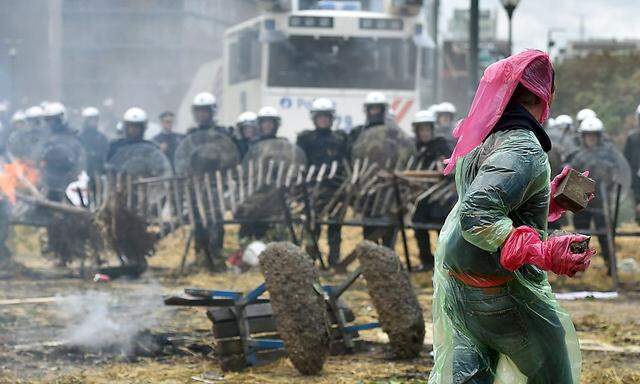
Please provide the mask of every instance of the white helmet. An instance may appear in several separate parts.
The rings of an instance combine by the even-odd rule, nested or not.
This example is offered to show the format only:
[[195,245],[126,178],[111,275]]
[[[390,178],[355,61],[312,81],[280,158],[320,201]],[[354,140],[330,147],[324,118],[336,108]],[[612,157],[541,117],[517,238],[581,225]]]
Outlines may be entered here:
[[123,116],[123,121],[126,123],[146,123],[148,119],[146,113],[143,109],[136,107],[132,107],[125,112]]
[[589,118],[593,117],[597,117],[597,115],[593,110],[586,108],[579,111],[576,116],[576,120],[580,123]]
[[443,102],[439,104],[438,104],[436,108],[436,112],[437,114],[441,113],[445,113],[456,114],[457,110],[454,104],[453,104],[449,102]]
[[42,117],[43,115],[43,110],[40,106],[36,105],[26,109],[25,113],[25,117],[28,119],[37,119]]
[[194,97],[192,104],[193,107],[207,107],[205,106],[215,107],[217,104],[215,96],[213,94],[206,92],[201,92]]
[[99,117],[100,115],[100,113],[98,109],[94,107],[87,107],[82,110],[82,117],[86,118],[95,117]]
[[11,121],[13,123],[19,122],[22,122],[26,120],[26,116],[24,112],[21,110],[16,110],[12,116]]
[[640,116],[640,104],[639,104],[636,110],[636,114]]
[[428,110],[422,110],[416,113],[411,124],[414,125],[429,123],[435,124],[436,119],[435,116],[432,111]]
[[279,120],[282,118],[276,108],[269,106],[265,106],[259,110],[258,115],[257,113],[258,119],[263,118],[273,118],[277,120]]
[[313,101],[311,108],[311,112],[312,116],[316,114],[321,112],[333,114],[335,113],[335,105],[331,99],[325,98],[318,98]]
[[64,119],[66,115],[66,109],[64,105],[62,103],[58,102],[48,102],[45,107],[43,111],[43,116],[46,117],[60,117]]
[[553,126],[561,126],[565,127],[572,126],[574,123],[573,119],[571,116],[564,114],[557,116],[554,120]]
[[259,241],[254,241],[247,246],[244,251],[242,257],[242,261],[249,266],[254,267],[259,265],[259,258],[262,253],[266,248],[266,243]]
[[387,105],[388,103],[386,96],[381,92],[374,91],[367,94],[365,101],[365,106],[374,105]]
[[249,111],[248,111],[241,113],[237,118],[236,123],[238,126],[251,123],[255,123],[256,122],[258,117],[256,113]]
[[580,125],[578,132],[583,133],[599,133],[603,132],[604,128],[602,121],[596,117],[589,117],[584,120]]

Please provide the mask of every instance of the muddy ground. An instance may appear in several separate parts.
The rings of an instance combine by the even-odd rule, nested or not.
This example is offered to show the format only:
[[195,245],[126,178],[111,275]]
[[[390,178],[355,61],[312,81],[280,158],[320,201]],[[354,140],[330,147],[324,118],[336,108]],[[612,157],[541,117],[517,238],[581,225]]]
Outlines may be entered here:
[[[426,382],[432,363],[427,345],[419,358],[411,361],[392,360],[385,333],[378,330],[362,332],[362,338],[367,341],[364,351],[353,355],[329,357],[320,376],[302,377],[286,358],[240,373],[223,373],[215,360],[209,323],[202,308],[169,308],[161,306],[161,295],[179,293],[184,287],[227,289],[245,291],[258,285],[263,280],[258,270],[242,274],[231,272],[215,275],[192,271],[184,276],[175,276],[184,239],[184,233],[178,233],[162,241],[155,256],[150,259],[150,268],[141,279],[132,281],[118,280],[107,283],[98,283],[77,277],[76,269],[58,268],[38,255],[38,233],[19,227],[14,238],[15,259],[27,268],[11,265],[0,268],[0,383],[198,383],[192,377],[204,377],[211,382],[236,383],[418,383]],[[624,266],[621,276],[623,288],[618,299],[563,301],[562,305],[572,314],[583,348],[583,383],[640,383],[640,290],[637,283],[640,278],[635,262],[640,264],[640,239],[618,238],[618,258]],[[606,290],[612,286],[598,257],[590,271],[575,279],[554,279],[557,292],[579,289]],[[377,320],[364,281],[359,281],[343,296],[361,322]],[[431,277],[429,273],[414,273],[411,277],[427,322],[431,319]],[[360,239],[359,230],[349,229],[344,232],[343,254],[348,253]],[[232,227],[225,241],[225,248],[230,252],[238,248]],[[12,303],[8,299],[39,299],[31,303]],[[324,273],[323,282],[336,282],[341,279]],[[64,340],[80,342],[82,348],[69,346]],[[415,254],[413,243],[410,250]]]

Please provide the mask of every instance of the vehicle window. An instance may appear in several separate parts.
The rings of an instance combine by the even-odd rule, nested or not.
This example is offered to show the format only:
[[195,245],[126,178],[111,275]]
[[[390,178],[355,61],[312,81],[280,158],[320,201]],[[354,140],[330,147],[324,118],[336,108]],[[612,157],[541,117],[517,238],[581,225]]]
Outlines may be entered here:
[[348,38],[336,37],[291,36],[284,42],[271,43],[269,49],[268,86],[293,87],[352,88],[377,89],[414,89],[416,69],[416,47],[410,39],[392,38],[368,38],[354,37]]
[[257,28],[243,30],[239,33],[236,41],[230,44],[229,49],[229,53],[230,61],[229,65],[230,73],[230,83],[233,84],[258,78],[260,77],[261,61],[261,45],[259,41],[259,32]]

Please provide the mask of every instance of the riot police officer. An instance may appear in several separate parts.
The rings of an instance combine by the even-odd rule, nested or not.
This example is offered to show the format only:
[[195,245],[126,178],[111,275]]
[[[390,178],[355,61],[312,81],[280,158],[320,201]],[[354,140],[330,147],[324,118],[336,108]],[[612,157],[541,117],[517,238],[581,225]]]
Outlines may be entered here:
[[456,107],[450,102],[442,102],[435,107],[436,122],[435,131],[435,135],[445,137],[448,141],[452,137],[453,127],[454,129],[455,117],[457,111]]
[[236,141],[241,158],[246,154],[250,146],[258,140],[258,117],[256,113],[250,111],[246,111],[239,115],[236,121],[236,129],[239,136]]
[[87,168],[86,170],[91,179],[104,171],[104,160],[109,147],[109,142],[107,138],[99,129],[100,113],[98,109],[94,107],[87,107],[82,110],[83,123],[79,138],[84,148],[87,155],[86,164]]
[[224,127],[217,125],[216,121],[217,107],[217,100],[213,94],[206,92],[201,92],[195,96],[192,102],[192,114],[194,119],[195,125],[188,130],[187,134],[193,131],[211,129],[223,134],[229,136],[229,131]]
[[635,210],[636,216],[636,220],[640,223],[640,143],[640,105],[637,106],[636,113],[636,130],[629,134],[624,147],[624,154],[631,168],[632,180],[632,187],[636,206]]
[[152,140],[156,143],[171,162],[173,165],[175,151],[180,141],[184,138],[184,134],[175,133],[173,129],[175,117],[174,113],[170,111],[164,111],[159,116],[160,123],[162,131],[153,138]]
[[43,126],[42,120],[43,116],[43,108],[37,105],[33,105],[35,106],[30,107],[25,110],[25,116],[27,124],[31,127],[37,129]]
[[597,117],[597,116],[596,112],[591,109],[587,108],[584,108],[579,111],[576,115],[576,123],[578,128],[581,126],[582,122],[588,118],[592,118]]
[[273,139],[277,138],[277,134],[279,129],[281,125],[282,120],[280,114],[276,108],[269,106],[265,106],[259,110],[257,115],[258,133],[260,141],[264,140]]
[[75,133],[68,124],[65,106],[61,103],[57,102],[48,102],[45,107],[42,114],[45,123],[51,133],[56,134],[68,133],[71,134]]
[[[629,168],[626,162],[615,146],[604,139],[604,127],[602,121],[596,117],[587,117],[581,124],[578,130],[581,136],[581,147],[567,159],[572,167],[579,170],[589,170],[590,175],[602,189],[596,190],[596,196],[588,208],[574,215],[574,224],[578,233],[589,232],[592,223],[596,231],[600,233],[597,237],[601,248],[601,252],[607,266],[607,274],[611,275],[610,264],[611,247],[606,234],[610,229],[611,221],[607,222],[607,212],[609,212],[610,197],[615,193],[615,187],[623,178],[628,178]],[[602,191],[606,191],[607,196],[603,196]]]
[[362,132],[376,126],[386,125],[388,121],[387,115],[389,114],[389,105],[386,96],[381,92],[374,91],[376,92],[371,92],[366,96],[364,104],[365,120],[365,124],[354,127],[349,133],[349,145],[353,145]]
[[[304,151],[309,166],[314,165],[316,169],[324,165],[329,168],[334,160],[341,167],[343,161],[347,158],[348,146],[346,133],[340,130],[332,130],[335,117],[335,107],[333,102],[326,98],[319,98],[313,101],[311,108],[311,119],[315,129],[302,131],[297,138],[297,145]],[[329,249],[329,265],[333,266],[340,260],[341,226],[337,224],[330,224],[327,228],[327,233]],[[331,197],[338,187],[332,180],[327,180],[320,186],[321,192],[318,196],[317,201],[311,202],[316,210],[321,210]],[[320,234],[320,226],[316,225],[313,229],[316,240]]]
[[[390,107],[386,96],[380,92],[375,91],[370,93],[366,96],[364,104],[365,123],[356,127],[349,132],[348,139],[348,143],[349,157],[352,157],[353,149],[361,134],[366,131],[376,127],[384,127],[384,129],[394,129],[389,124],[389,119]],[[396,231],[396,227],[386,227],[363,225],[363,238],[383,245],[392,248],[395,243]],[[366,207],[365,211],[369,210],[370,207]]]
[[116,140],[110,143],[106,158],[107,163],[114,156],[119,149],[128,145],[143,142],[152,143],[144,139],[144,134],[147,128],[148,120],[147,114],[143,109],[136,107],[132,107],[127,110],[123,116],[121,124],[123,137]]
[[[226,266],[222,252],[224,240],[224,225],[217,225],[211,230],[207,230],[203,222],[206,218],[201,218],[198,209],[194,209],[194,241],[197,264],[202,267],[215,272],[220,272],[226,270]],[[232,138],[228,130],[222,126],[218,126],[216,122],[217,104],[215,96],[207,92],[201,92],[195,96],[192,102],[192,114],[196,125],[187,131],[187,135],[185,139],[192,135],[204,130],[211,130]]]
[[[447,140],[441,136],[436,136],[435,131],[436,117],[430,110],[422,110],[415,114],[412,124],[415,133],[417,154],[416,159],[420,169],[442,169],[443,160],[450,156],[452,149]],[[412,219],[413,225],[427,224],[442,225],[455,201],[455,196],[450,197],[444,201],[430,201],[429,196],[423,198],[418,197]],[[418,228],[414,230],[422,265],[421,270],[433,270],[434,262],[428,229]]]

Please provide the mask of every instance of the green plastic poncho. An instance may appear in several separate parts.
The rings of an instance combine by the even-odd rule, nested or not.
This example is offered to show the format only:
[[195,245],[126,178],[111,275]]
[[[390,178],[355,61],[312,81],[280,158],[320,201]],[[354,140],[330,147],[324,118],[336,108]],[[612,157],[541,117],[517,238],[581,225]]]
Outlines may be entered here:
[[[439,237],[434,276],[434,300],[433,305],[435,365],[429,380],[431,384],[463,383],[479,371],[486,370],[495,378],[492,382],[506,384],[527,383],[527,378],[510,358],[503,354],[496,355],[494,350],[507,348],[524,361],[527,369],[544,377],[545,364],[549,364],[549,350],[560,360],[565,360],[563,367],[555,366],[565,377],[556,381],[531,381],[536,382],[579,383],[581,359],[578,341],[569,315],[559,307],[553,295],[545,273],[533,265],[525,265],[513,274],[501,267],[499,262],[500,248],[513,228],[522,225],[531,226],[540,232],[542,238],[546,237],[549,196],[550,167],[547,157],[533,132],[525,130],[513,130],[491,134],[484,143],[458,161],[456,167],[456,183],[459,195],[459,201],[449,215]],[[499,289],[491,303],[481,300],[483,290],[462,286],[450,275],[450,271],[477,276],[514,277],[506,286],[503,293]],[[506,316],[517,329],[491,329],[491,316]],[[514,343],[511,332],[523,333],[519,343]],[[477,339],[478,327],[482,327],[483,340]],[[477,301],[469,298],[478,291],[481,297]],[[507,337],[506,344],[497,342],[503,337]],[[491,345],[494,339],[498,345]]]

